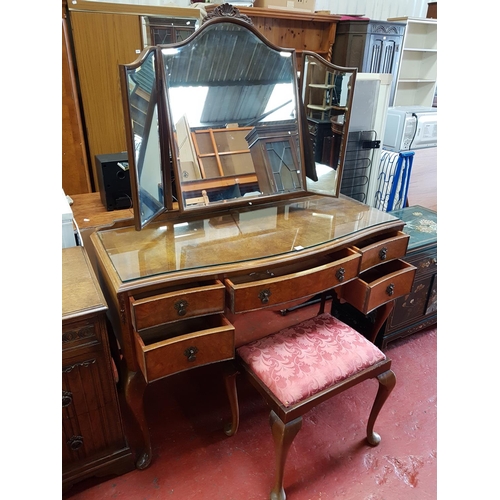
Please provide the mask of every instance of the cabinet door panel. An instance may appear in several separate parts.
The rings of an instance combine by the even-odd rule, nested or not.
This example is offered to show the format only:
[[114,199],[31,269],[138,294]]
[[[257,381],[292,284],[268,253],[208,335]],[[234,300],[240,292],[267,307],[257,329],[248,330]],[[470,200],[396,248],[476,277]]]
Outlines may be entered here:
[[83,357],[63,362],[62,377],[63,403],[63,418],[67,418],[99,408],[114,400],[114,389],[107,357],[101,352],[97,352],[90,356],[86,355]]
[[416,279],[410,293],[396,300],[393,314],[389,326],[389,330],[395,329],[395,328],[418,319],[426,314],[430,287],[434,276],[428,276],[423,279]]

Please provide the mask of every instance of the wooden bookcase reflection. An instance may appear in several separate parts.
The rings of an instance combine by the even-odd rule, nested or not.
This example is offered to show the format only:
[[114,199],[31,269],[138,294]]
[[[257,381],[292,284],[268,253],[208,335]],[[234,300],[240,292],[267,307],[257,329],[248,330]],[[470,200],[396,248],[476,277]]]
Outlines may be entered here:
[[177,124],[177,134],[180,151],[180,159],[182,174],[182,188],[187,205],[207,204],[211,201],[219,201],[242,196],[245,192],[258,190],[258,180],[247,141],[246,136],[253,127],[241,127],[214,129],[210,128],[190,130],[186,121],[181,119]]

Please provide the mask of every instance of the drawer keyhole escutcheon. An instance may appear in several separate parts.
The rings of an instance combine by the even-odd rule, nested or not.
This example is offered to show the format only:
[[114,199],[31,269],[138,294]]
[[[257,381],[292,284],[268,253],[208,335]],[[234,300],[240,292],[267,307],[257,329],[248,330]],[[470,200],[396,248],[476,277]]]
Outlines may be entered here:
[[62,407],[66,407],[70,405],[72,402],[72,392],[68,391],[62,391]]
[[381,260],[385,260],[387,257],[387,247],[383,247],[380,251],[379,254],[379,256]]
[[196,355],[198,352],[198,348],[194,346],[191,346],[184,351],[184,355],[187,357],[187,361],[190,362],[196,361]]
[[270,289],[265,289],[261,291],[258,296],[262,304],[265,304],[269,302],[269,298],[271,294],[271,293]]
[[395,293],[394,292],[395,285],[392,283],[387,287],[386,292],[389,296],[391,296]]
[[77,451],[83,444],[83,437],[81,436],[72,436],[67,442],[67,443],[72,451]]
[[344,280],[345,274],[345,269],[342,267],[338,269],[336,273],[336,278],[337,278],[339,282],[342,282]]
[[186,314],[187,310],[188,302],[185,300],[180,300],[176,302],[175,301],[174,307],[177,312],[177,313],[179,316],[183,316]]

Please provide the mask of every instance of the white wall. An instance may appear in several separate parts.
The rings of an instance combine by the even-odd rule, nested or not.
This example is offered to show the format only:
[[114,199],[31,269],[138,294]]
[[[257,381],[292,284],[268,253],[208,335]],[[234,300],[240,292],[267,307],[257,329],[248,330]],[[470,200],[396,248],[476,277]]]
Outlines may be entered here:
[[402,17],[406,16],[413,17],[426,17],[428,0],[316,0],[316,10],[328,10],[333,14],[352,14],[363,15],[371,19],[382,20],[393,17]]

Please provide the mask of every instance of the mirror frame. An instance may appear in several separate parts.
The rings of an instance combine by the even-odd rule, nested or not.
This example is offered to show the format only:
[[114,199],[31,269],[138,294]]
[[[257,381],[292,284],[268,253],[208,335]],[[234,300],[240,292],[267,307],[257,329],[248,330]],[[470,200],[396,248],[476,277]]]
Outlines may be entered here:
[[[307,126],[307,110],[306,108],[308,103],[304,97],[307,90],[307,81],[306,68],[308,60],[312,58],[325,67],[326,71],[333,73],[351,73],[350,80],[348,84],[348,96],[346,101],[345,112],[343,113],[342,136],[338,153],[338,163],[335,189],[327,190],[316,188],[309,183],[306,187],[308,193],[339,197],[341,188],[348,138],[350,120],[356,79],[358,70],[356,67],[344,67],[333,64],[317,54],[310,51],[302,51],[302,64],[300,76],[300,82],[302,106],[303,115]],[[329,129],[332,130],[333,123]],[[332,123],[331,116],[329,122]],[[318,179],[312,179],[314,182]]]

